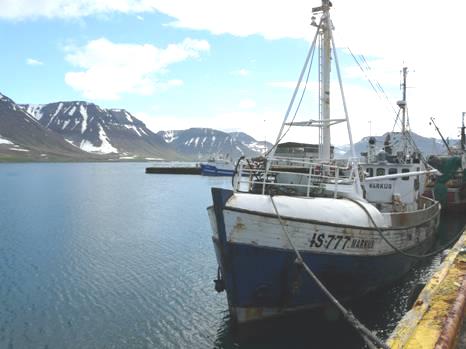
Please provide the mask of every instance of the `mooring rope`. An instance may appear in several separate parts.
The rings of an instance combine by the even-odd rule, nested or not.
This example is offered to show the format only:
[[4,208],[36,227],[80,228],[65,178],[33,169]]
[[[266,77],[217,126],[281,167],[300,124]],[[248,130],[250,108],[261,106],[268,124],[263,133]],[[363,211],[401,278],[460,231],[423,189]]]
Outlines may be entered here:
[[398,248],[389,241],[385,236],[380,228],[378,227],[370,213],[364,205],[358,201],[350,198],[344,198],[356,204],[362,208],[365,212],[369,218],[372,224],[381,237],[394,251],[407,257],[413,258],[422,259],[434,256],[441,252],[456,242],[462,233],[462,231],[446,244],[440,248],[436,250],[426,254],[421,255],[411,254],[404,251]]
[[[272,194],[270,198],[278,219],[290,246],[297,256],[296,262],[302,265],[308,274],[331,301],[340,311],[348,322],[361,334],[367,345],[371,348],[391,349],[386,344],[381,341],[378,337],[358,320],[351,311],[343,307],[340,303],[323,284],[304,261],[299,251],[294,244],[285,226],[276,206]],[[377,347],[373,345],[377,345]]]

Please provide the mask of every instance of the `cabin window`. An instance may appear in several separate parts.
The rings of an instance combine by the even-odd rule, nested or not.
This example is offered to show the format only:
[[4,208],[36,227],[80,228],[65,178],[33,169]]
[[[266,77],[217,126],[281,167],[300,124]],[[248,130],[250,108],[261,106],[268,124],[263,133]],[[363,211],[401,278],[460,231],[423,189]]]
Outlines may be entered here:
[[[398,172],[396,168],[390,168],[388,169],[388,173],[389,175],[393,174],[397,174]],[[396,180],[396,178],[391,178],[391,180]]]
[[383,168],[377,168],[376,172],[376,176],[384,176],[385,174],[385,169]]
[[[407,168],[403,168],[405,169],[402,169],[402,173],[407,173],[411,171]],[[409,180],[409,176],[405,176],[407,177],[402,177],[402,180]]]
[[373,177],[373,171],[374,173],[373,168],[367,168],[366,173],[367,173],[367,177]]

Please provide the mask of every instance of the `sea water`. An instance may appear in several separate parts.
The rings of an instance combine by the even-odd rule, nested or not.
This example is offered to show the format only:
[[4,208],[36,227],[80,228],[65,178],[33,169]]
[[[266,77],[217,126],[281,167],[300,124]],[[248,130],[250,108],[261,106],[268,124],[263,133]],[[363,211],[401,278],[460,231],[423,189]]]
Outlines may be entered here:
[[[210,190],[212,186],[231,187],[231,178],[214,178],[191,175],[152,175],[143,173],[147,163],[36,163],[32,164],[0,164],[0,348],[280,348],[362,348],[362,343],[358,334],[332,309],[316,320],[314,313],[306,313],[250,338],[243,339],[231,330],[225,293],[216,294],[213,283],[217,270],[206,207],[211,204]],[[360,320],[385,339],[407,309],[414,286],[425,281],[440,262],[440,255],[422,262],[399,283],[349,305]],[[450,239],[465,223],[462,217],[449,217],[441,222],[441,243]]]

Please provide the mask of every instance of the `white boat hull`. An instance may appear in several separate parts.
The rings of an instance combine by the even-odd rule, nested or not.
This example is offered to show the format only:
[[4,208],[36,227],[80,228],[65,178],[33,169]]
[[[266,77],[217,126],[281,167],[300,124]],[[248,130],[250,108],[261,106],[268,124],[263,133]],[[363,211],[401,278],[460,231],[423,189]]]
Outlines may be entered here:
[[[379,226],[381,233],[373,227],[365,212],[353,202],[346,200],[333,200],[333,207],[327,207],[325,198],[310,199],[275,196],[273,199],[287,231],[293,242],[309,266],[340,300],[356,297],[394,281],[408,271],[417,260],[404,256],[384,241],[381,234],[397,249],[410,253],[423,254],[431,247],[439,220],[440,205],[426,198],[427,208],[410,213],[382,214],[372,207],[369,211]],[[214,233],[213,238],[219,265],[225,282],[231,315],[239,324],[284,314],[302,309],[324,306],[328,301],[325,296],[294,262],[296,257],[288,242],[280,222],[277,217],[269,197],[265,195],[233,193],[223,189],[213,189],[214,205],[208,209]]]

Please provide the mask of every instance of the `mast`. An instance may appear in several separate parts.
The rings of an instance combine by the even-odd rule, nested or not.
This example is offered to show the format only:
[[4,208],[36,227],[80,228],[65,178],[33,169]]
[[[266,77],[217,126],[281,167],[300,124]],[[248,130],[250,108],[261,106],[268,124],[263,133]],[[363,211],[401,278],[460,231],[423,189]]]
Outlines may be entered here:
[[[330,17],[330,9],[332,6],[331,0],[322,0],[322,5],[311,9],[314,15],[321,15],[318,23],[313,15],[311,25],[317,28],[315,35],[299,77],[297,84],[288,107],[281,127],[274,145],[269,153],[270,158],[274,156],[276,148],[286,133],[284,130],[286,125],[293,126],[300,126],[315,127],[319,128],[319,158],[324,161],[331,161],[331,144],[330,127],[339,123],[347,122],[348,134],[352,148],[353,158],[356,158],[354,150],[349,122],[348,113],[345,100],[335,45],[332,34],[333,26]],[[319,88],[319,98],[318,103],[319,109],[318,118],[305,121],[295,121],[287,122],[293,107],[305,73],[308,70],[308,77],[311,70],[315,50],[319,50],[318,72]],[[345,113],[345,118],[330,118],[330,76],[331,70],[332,50],[340,87],[340,91]],[[294,115],[296,114],[301,102],[299,102]],[[306,88],[307,80],[304,88]]]
[[407,74],[408,70],[407,67],[403,67],[402,73],[403,75],[401,87],[402,89],[402,100],[398,101],[397,104],[400,108],[402,111],[402,133],[403,149],[403,153],[406,157],[407,151],[407,129],[406,125],[407,123],[406,104],[407,106],[406,99],[406,82]]
[[321,159],[326,161],[330,160],[331,155],[330,120],[330,82],[331,60],[331,32],[332,28],[329,11],[331,4],[329,0],[322,0],[322,12],[323,10],[320,43],[320,70],[319,83],[320,89],[319,93],[320,97],[320,113],[319,117],[322,122],[321,134],[320,155]]
[[463,153],[466,149],[466,144],[465,128],[465,118],[466,112],[463,112],[462,115],[462,119],[461,136],[461,148],[463,151]]

